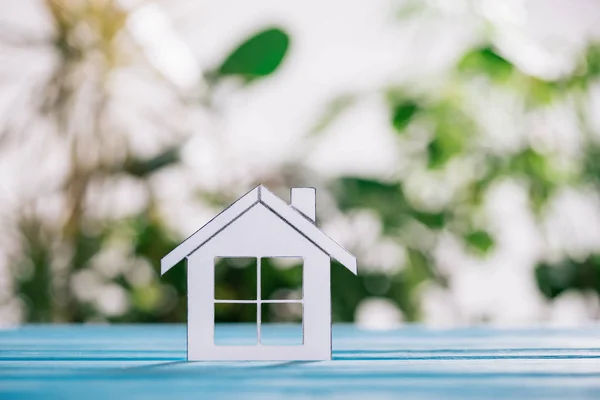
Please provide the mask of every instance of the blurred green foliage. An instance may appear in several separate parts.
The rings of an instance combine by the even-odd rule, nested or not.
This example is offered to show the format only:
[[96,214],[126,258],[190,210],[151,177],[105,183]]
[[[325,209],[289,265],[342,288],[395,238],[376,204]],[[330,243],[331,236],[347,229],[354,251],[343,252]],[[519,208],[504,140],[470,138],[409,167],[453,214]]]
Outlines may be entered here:
[[400,133],[402,133],[412,118],[418,110],[418,105],[413,101],[407,100],[394,105],[392,112],[392,124],[396,130]]
[[[488,88],[506,90],[533,110],[543,110],[562,98],[574,99],[583,132],[591,130],[585,112],[587,90],[600,77],[600,46],[592,44],[573,74],[553,81],[532,76],[520,70],[489,41],[467,50],[452,69],[442,90],[433,94],[421,93],[408,86],[382,88],[380,94],[389,109],[389,124],[400,143],[418,142],[424,145],[409,154],[409,171],[378,178],[346,176],[322,183],[322,190],[328,190],[340,211],[349,217],[367,211],[380,221],[382,239],[391,241],[406,251],[401,263],[388,272],[360,258],[358,278],[333,261],[332,266],[332,300],[334,321],[353,321],[358,304],[372,295],[389,299],[402,310],[407,321],[419,320],[421,312],[420,291],[425,283],[447,288],[451,278],[437,268],[432,252],[442,235],[452,234],[476,257],[487,257],[495,248],[495,237],[479,216],[487,189],[507,177],[521,180],[528,188],[528,200],[536,215],[541,215],[549,199],[559,188],[591,185],[600,192],[600,144],[587,136],[580,169],[561,169],[552,154],[529,144],[502,155],[482,144],[484,134],[466,97],[471,83],[484,81]],[[35,212],[25,208],[18,218],[20,252],[14,257],[11,269],[16,293],[25,303],[25,321],[33,322],[102,320],[135,322],[186,321],[186,273],[183,263],[160,278],[160,259],[182,240],[168,229],[157,208],[156,195],[147,183],[155,174],[180,163],[179,144],[149,158],[129,156],[111,165],[92,165],[76,158],[77,143],[73,143],[73,169],[63,189],[69,210],[65,223],[57,229],[49,228]],[[51,43],[59,57],[59,68],[42,91],[39,114],[52,117],[60,132],[67,131],[77,84],[70,78],[77,65],[89,54],[100,52],[105,75],[110,73],[120,56],[114,40],[123,31],[127,15],[114,1],[90,2],[87,7],[70,6],[61,0],[45,0],[56,27]],[[290,50],[290,37],[283,28],[268,27],[243,40],[213,71],[204,73],[212,86],[233,77],[248,83],[267,78],[278,70]],[[91,223],[82,201],[92,181],[122,175],[142,183],[150,199],[146,208],[135,217]],[[550,301],[567,290],[590,291],[600,294],[600,255],[592,255],[582,260],[567,258],[555,263],[541,262],[534,272],[540,290]],[[459,193],[441,206],[432,208],[410,194],[406,177],[423,165],[425,176],[441,179],[454,161],[477,160],[476,169]],[[76,293],[80,282],[91,279],[123,289],[129,305],[124,313],[104,312],[86,293]],[[219,265],[216,292],[236,299],[252,295],[250,270]],[[301,279],[301,267],[280,268],[266,260],[264,266],[264,296],[273,296],[279,288],[294,288]],[[327,127],[354,105],[361,94],[342,94],[336,96],[318,117],[310,137],[319,137]],[[129,243],[122,258],[129,264],[106,276],[96,266],[97,258],[117,243]],[[296,175],[282,172],[271,179],[279,186],[320,183],[320,177],[301,175],[301,165],[291,166]],[[227,206],[236,196],[199,190],[202,200],[218,208]],[[239,321],[254,317],[226,304],[218,310],[217,318],[222,321]],[[76,39],[81,20],[99,36],[91,48]],[[97,138],[105,134],[95,123],[89,123]],[[101,100],[96,118],[103,119]],[[57,248],[66,256],[57,261]],[[403,15],[414,12],[413,8],[402,11]],[[98,93],[107,93],[101,84]],[[146,276],[136,273],[148,269]]]
[[462,59],[457,66],[459,72],[477,74],[483,73],[498,83],[505,83],[511,77],[514,72],[514,68],[512,64],[500,55],[490,46],[487,46],[469,51]]
[[542,292],[548,299],[554,299],[564,292],[568,290],[590,291],[600,293],[600,255],[595,254],[590,256],[583,260],[566,259],[558,263],[542,263],[538,265],[535,272],[537,281]]

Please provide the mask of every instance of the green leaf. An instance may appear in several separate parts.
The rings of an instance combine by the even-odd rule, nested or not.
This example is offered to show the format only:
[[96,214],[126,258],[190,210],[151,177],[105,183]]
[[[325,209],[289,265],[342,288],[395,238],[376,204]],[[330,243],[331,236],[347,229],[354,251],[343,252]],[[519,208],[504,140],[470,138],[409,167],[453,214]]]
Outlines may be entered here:
[[412,215],[417,220],[428,227],[432,229],[440,229],[444,227],[446,223],[446,214],[442,212],[440,213],[433,213],[418,211],[414,211]]
[[482,230],[475,230],[465,236],[465,242],[472,248],[484,254],[488,252],[492,249],[494,245],[494,241],[490,234]]
[[537,266],[535,270],[535,274],[538,286],[543,294],[550,299],[554,299],[562,293],[568,290],[574,290],[583,291],[592,290],[600,295],[600,254],[594,254],[583,260],[566,259],[554,264],[542,263]]
[[440,168],[448,162],[451,158],[462,150],[462,143],[453,138],[441,135],[438,135],[431,141],[427,147],[428,158],[429,160],[428,164],[429,168],[434,169]]
[[499,54],[490,46],[486,46],[469,52],[465,55],[459,63],[458,68],[460,72],[469,73],[482,74],[486,75],[495,81],[502,82],[506,81],[511,75],[514,70],[514,66],[507,60]]
[[432,169],[441,168],[451,159],[465,150],[467,144],[467,140],[475,131],[475,127],[473,121],[460,109],[456,105],[446,102],[438,105],[427,112],[429,116],[435,124],[435,136],[429,144],[427,148],[428,160],[428,167]]
[[124,166],[124,170],[131,175],[143,178],[163,168],[176,163],[180,161],[179,146],[172,148],[170,148],[153,157],[145,159],[132,159],[126,162]]
[[510,158],[508,168],[508,174],[520,176],[526,179],[529,183],[529,190],[532,203],[536,209],[540,208],[550,196],[559,182],[565,179],[554,167],[549,158],[530,148],[521,152]]
[[413,117],[419,109],[418,105],[412,101],[405,101],[394,106],[392,112],[392,124],[397,132],[401,132],[406,128]]
[[570,280],[569,271],[565,268],[561,268],[546,264],[539,264],[535,270],[535,275],[538,286],[543,295],[550,299],[554,299],[568,288],[568,281]]
[[229,76],[238,76],[243,78],[247,82],[269,75],[275,71],[281,63],[287,52],[290,40],[288,34],[278,28],[270,28],[254,35],[243,43],[231,53],[217,70],[218,77]]

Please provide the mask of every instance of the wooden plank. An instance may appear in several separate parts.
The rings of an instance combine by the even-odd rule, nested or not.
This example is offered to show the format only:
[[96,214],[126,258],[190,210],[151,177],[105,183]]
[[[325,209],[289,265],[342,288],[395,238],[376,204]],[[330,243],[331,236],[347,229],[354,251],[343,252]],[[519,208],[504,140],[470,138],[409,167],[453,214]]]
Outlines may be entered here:
[[[333,361],[322,362],[185,362],[185,325],[127,325],[105,326],[80,325],[76,326],[29,326],[0,332],[0,399],[25,398],[203,398],[223,398],[298,399],[319,396],[350,399],[451,398],[600,398],[600,326],[566,330],[544,328],[505,330],[486,328],[432,330],[410,325],[394,331],[372,332],[360,330],[351,325],[335,325],[333,332]],[[223,326],[231,340],[235,340],[236,333],[251,326]]]

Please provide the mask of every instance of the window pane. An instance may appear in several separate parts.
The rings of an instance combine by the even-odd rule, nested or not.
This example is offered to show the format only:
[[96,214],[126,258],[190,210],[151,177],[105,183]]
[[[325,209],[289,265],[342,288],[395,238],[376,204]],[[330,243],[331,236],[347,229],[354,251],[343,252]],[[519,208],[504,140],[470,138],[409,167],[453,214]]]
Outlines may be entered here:
[[265,316],[270,322],[261,323],[261,344],[267,346],[299,346],[303,344],[302,310],[303,310],[302,304],[298,303],[278,303],[276,304],[262,304],[262,320],[265,321]]
[[[252,346],[257,345],[257,305],[245,303],[215,303],[215,321],[214,344],[224,346]],[[227,323],[221,322],[233,320],[246,323]]]
[[300,257],[269,257],[261,259],[261,299],[267,300],[302,299],[303,267],[303,259]]
[[215,322],[217,323],[221,322],[234,323],[238,322],[241,323],[256,323],[257,319],[256,304],[242,303],[234,303],[230,302],[224,303],[218,303],[218,299],[215,305]]
[[301,303],[263,303],[261,310],[261,322],[284,323],[291,323],[302,322],[303,314],[303,308]]
[[215,257],[215,300],[257,300],[257,259],[248,257]]

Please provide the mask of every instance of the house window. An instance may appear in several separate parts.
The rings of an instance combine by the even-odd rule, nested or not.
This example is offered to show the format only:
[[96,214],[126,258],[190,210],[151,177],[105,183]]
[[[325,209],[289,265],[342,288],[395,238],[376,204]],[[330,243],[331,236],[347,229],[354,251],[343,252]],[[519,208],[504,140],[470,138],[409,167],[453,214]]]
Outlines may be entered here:
[[264,346],[277,345],[303,345],[303,292],[302,287],[303,261],[302,257],[272,257],[256,258],[216,257],[215,262],[215,320],[219,322],[245,322],[246,324],[236,327],[235,338],[231,336],[232,331],[230,326],[215,323],[214,341],[215,345],[260,345]]

